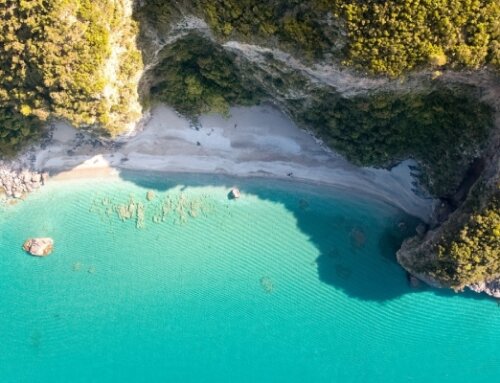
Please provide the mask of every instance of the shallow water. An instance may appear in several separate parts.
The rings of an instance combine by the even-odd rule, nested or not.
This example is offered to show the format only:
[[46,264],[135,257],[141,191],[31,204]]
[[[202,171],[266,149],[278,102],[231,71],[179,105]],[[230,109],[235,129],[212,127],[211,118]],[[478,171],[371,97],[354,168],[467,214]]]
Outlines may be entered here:
[[[267,180],[238,180],[222,177],[177,175],[142,178],[126,173],[123,180],[81,180],[50,184],[23,203],[0,210],[0,382],[158,382],[459,382],[496,381],[500,375],[500,310],[495,301],[473,294],[456,295],[431,289],[411,290],[393,255],[404,237],[412,233],[417,221],[387,205],[345,191]],[[52,256],[40,259],[24,254],[20,245],[29,236],[52,236],[57,246]],[[236,183],[244,194],[239,201],[228,200],[227,192]],[[154,199],[147,201],[147,190],[154,190]]]

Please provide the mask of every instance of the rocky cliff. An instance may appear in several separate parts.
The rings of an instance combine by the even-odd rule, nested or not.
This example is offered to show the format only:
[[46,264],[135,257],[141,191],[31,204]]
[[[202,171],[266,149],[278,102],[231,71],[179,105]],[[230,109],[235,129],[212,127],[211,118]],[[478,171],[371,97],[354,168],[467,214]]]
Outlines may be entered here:
[[462,290],[467,287],[476,292],[484,292],[500,299],[500,82],[492,79],[484,84],[484,98],[495,108],[495,127],[491,133],[488,146],[481,155],[481,165],[463,181],[464,189],[457,192],[453,203],[458,207],[448,216],[437,218],[437,226],[423,235],[408,239],[403,244],[397,255],[399,263],[413,274],[432,285]]

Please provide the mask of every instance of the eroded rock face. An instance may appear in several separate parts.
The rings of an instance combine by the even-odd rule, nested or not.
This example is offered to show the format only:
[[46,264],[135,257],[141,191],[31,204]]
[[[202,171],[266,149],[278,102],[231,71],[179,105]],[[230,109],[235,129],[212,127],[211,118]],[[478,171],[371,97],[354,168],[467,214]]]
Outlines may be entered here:
[[[484,212],[495,209],[493,201],[498,199],[500,188],[500,135],[500,114],[499,114],[497,130],[492,138],[490,152],[485,154],[486,166],[480,178],[469,192],[466,200],[440,225],[427,232],[405,240],[401,248],[397,253],[398,262],[410,273],[430,285],[437,287],[453,288],[456,292],[467,288],[478,293],[484,293],[500,299],[500,279],[498,275],[498,266],[500,262],[500,239],[496,234],[490,235],[488,230],[482,227],[474,230],[474,224],[491,222],[480,216]],[[466,259],[468,253],[480,258],[481,262],[472,260],[467,268],[461,268],[457,266],[449,267],[449,265],[458,265]],[[450,251],[448,244],[452,242],[461,245],[464,250],[460,253]],[[477,233],[487,233],[473,241],[468,237]],[[475,221],[471,221],[471,216],[479,216]],[[483,247],[479,246],[480,241],[486,241]]]
[[479,283],[475,284],[469,286],[469,289],[478,293],[482,293],[483,292],[489,295],[500,299],[500,278],[496,279]]
[[[500,189],[500,83],[495,81],[477,83],[483,90],[483,100],[491,105],[494,111],[494,126],[486,147],[481,155],[484,165],[480,177],[466,192],[465,200],[452,212],[447,212],[444,219],[436,219],[430,230],[425,233],[421,232],[416,236],[405,241],[397,254],[398,261],[406,270],[423,281],[435,287],[453,288],[460,291],[466,288],[479,293],[484,293],[500,299],[500,278],[497,270],[483,272],[483,277],[472,281],[463,280],[450,286],[453,282],[439,277],[435,272],[436,266],[440,261],[438,255],[440,246],[445,238],[460,239],[460,232],[469,222],[470,217],[489,205],[490,201],[497,196]],[[497,241],[490,240],[488,252],[490,261],[497,254],[498,264],[500,264],[500,238],[497,237]],[[477,252],[476,256],[485,257],[481,252]],[[455,76],[465,76],[458,72]],[[490,270],[493,269],[490,262]],[[478,274],[482,271],[478,268]]]
[[51,254],[53,250],[54,242],[52,238],[31,238],[26,241],[23,246],[23,249],[30,254],[34,256],[43,257]]

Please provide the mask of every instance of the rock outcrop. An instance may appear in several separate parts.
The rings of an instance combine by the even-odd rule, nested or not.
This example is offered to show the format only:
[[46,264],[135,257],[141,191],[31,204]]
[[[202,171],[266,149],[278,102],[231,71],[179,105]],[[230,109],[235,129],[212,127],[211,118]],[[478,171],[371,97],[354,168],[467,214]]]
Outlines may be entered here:
[[53,250],[54,244],[53,239],[49,238],[31,238],[26,241],[23,246],[23,249],[30,254],[34,256],[43,257],[51,254]]
[[482,293],[483,292],[489,295],[500,299],[500,278],[496,279],[479,283],[471,285],[468,287],[473,291],[474,291],[478,293]]
[[42,173],[32,170],[20,163],[0,161],[0,190],[9,198],[21,198],[26,194],[40,188],[48,180],[48,173]]
[[239,189],[235,187],[233,188],[232,188],[229,194],[229,198],[232,199],[236,199],[240,198],[241,194]]
[[[473,239],[466,236],[467,231],[463,229],[470,225],[471,217],[477,216],[489,206],[493,206],[493,213],[498,213],[498,206],[491,201],[498,201],[498,196],[500,192],[500,84],[492,83],[484,87],[485,99],[495,108],[495,127],[491,134],[488,144],[482,155],[485,165],[479,177],[469,190],[464,201],[442,222],[435,222],[435,227],[425,233],[406,240],[397,254],[398,261],[405,269],[423,281],[435,287],[445,287],[461,290],[467,288],[479,293],[485,293],[494,297],[500,298],[500,277],[499,273],[500,257],[500,238],[493,227],[488,244],[480,243],[485,238]],[[448,246],[444,246],[451,241],[468,247],[469,256],[474,262],[467,262],[463,259],[454,259]],[[480,217],[479,224],[485,218]],[[467,252],[461,252],[467,256]],[[486,232],[481,228],[482,233]]]

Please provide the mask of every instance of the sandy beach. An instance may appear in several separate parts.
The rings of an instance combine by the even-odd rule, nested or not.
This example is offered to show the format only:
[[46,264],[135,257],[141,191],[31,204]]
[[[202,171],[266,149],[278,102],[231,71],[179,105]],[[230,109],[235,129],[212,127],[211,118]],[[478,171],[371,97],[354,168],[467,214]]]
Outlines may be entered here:
[[427,221],[431,212],[434,201],[417,190],[415,180],[411,173],[411,161],[404,162],[391,170],[355,167],[337,154],[329,150],[310,134],[300,129],[285,115],[270,105],[232,108],[230,117],[226,119],[218,115],[201,116],[199,125],[193,125],[170,108],[161,105],[154,108],[139,130],[129,137],[122,137],[118,141],[105,145],[64,123],[54,123],[50,140],[30,152],[30,161],[37,171],[49,171],[54,180],[60,180],[79,177],[119,176],[121,169],[193,173],[213,173],[247,177],[252,176],[280,178],[319,183],[350,189],[353,193],[362,192],[390,203],[415,216]]

